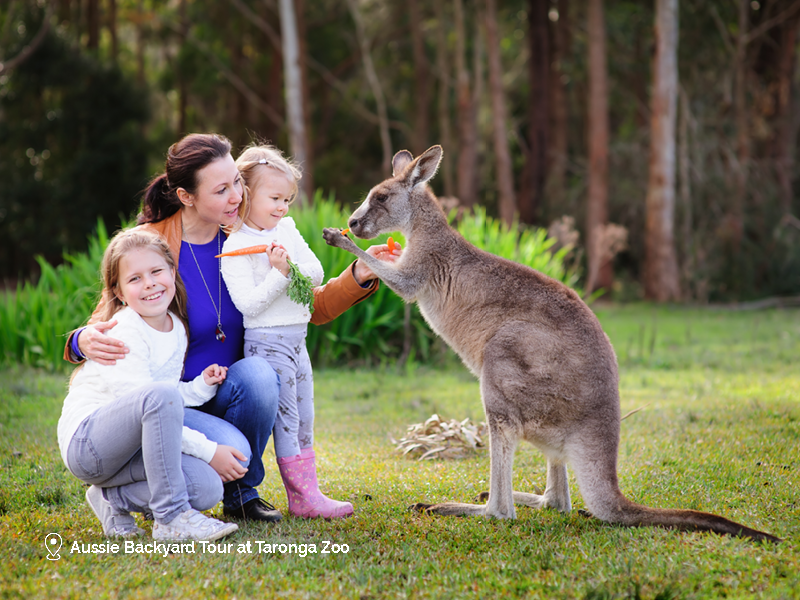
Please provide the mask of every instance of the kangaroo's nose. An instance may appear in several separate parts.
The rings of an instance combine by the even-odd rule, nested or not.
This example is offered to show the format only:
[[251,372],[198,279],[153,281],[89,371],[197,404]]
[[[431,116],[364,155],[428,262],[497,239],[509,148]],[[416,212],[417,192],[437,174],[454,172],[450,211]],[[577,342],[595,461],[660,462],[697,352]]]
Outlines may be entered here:
[[352,229],[358,226],[359,222],[358,219],[351,218],[348,222],[348,225],[350,229]]

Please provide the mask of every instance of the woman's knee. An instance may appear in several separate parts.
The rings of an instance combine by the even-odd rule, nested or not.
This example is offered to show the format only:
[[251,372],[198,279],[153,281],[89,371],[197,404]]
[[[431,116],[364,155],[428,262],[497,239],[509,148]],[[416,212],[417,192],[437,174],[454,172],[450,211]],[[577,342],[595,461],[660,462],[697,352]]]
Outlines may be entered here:
[[278,375],[268,362],[258,357],[247,357],[236,362],[228,371],[227,378],[232,379],[250,407],[255,410],[273,415],[277,413],[280,385]]

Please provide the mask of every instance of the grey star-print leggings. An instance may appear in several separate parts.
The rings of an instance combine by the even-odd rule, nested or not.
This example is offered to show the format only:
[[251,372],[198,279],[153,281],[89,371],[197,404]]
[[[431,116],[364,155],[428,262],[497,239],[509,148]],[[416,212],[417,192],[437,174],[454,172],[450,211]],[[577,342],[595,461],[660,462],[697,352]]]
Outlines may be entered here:
[[311,365],[306,345],[307,324],[285,326],[245,330],[245,356],[259,356],[267,361],[275,370],[280,380],[279,406],[273,432],[275,451],[278,458],[298,455],[301,449],[310,448],[313,444],[314,409],[313,402],[313,377]]

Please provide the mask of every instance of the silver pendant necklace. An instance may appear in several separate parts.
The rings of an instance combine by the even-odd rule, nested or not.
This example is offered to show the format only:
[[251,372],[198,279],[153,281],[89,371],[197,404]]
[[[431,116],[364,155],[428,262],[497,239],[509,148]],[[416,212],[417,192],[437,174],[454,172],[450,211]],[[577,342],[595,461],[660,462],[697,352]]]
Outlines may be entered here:
[[[207,291],[217,317],[216,338],[219,342],[224,342],[226,338],[221,323],[221,310],[222,306],[221,299],[221,258],[218,259],[218,294],[219,308],[215,302],[201,270],[191,243],[186,239],[187,244],[193,257],[202,281]],[[221,245],[220,238],[221,234],[218,230],[217,238],[218,246],[218,254],[221,254]],[[186,238],[184,229],[182,223],[182,229],[183,237]]]

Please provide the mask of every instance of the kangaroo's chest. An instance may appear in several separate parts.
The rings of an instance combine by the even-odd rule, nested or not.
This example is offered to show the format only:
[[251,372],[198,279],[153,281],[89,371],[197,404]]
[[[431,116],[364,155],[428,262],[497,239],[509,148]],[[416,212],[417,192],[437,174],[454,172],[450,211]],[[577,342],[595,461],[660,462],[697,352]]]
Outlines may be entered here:
[[434,332],[440,337],[457,353],[468,368],[476,375],[480,375],[483,359],[483,348],[485,344],[484,336],[480,332],[480,325],[472,320],[470,313],[449,303],[438,294],[429,294],[423,293],[417,296],[417,302],[423,317]]

